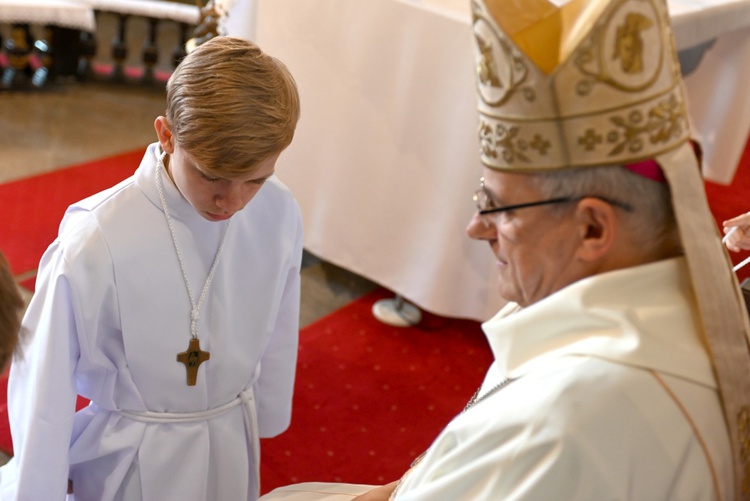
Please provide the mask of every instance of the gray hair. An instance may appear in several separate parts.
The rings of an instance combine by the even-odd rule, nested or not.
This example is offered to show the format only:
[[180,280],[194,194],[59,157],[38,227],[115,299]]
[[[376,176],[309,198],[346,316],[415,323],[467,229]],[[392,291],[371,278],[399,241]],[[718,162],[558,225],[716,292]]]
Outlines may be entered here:
[[[622,223],[631,234],[639,246],[647,253],[658,253],[660,249],[673,247],[679,241],[677,228],[671,201],[671,195],[668,183],[654,181],[633,172],[621,166],[600,166],[598,167],[584,167],[534,173],[533,183],[543,197],[548,198],[564,196],[575,198],[594,196],[630,206],[631,211],[619,209]],[[565,211],[565,205],[551,206],[551,211],[561,214]]]

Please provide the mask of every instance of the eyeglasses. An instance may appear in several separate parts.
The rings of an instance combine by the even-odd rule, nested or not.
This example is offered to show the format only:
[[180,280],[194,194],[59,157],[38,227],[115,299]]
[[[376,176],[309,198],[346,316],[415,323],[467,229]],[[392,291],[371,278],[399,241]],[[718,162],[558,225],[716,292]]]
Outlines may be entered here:
[[579,201],[585,198],[595,198],[603,201],[611,205],[622,209],[628,212],[632,212],[634,208],[628,204],[596,195],[590,195],[575,197],[559,197],[546,200],[496,207],[491,194],[484,185],[484,178],[480,178],[480,187],[474,194],[473,199],[478,210],[479,215],[485,215],[506,212],[531,207],[554,204]]

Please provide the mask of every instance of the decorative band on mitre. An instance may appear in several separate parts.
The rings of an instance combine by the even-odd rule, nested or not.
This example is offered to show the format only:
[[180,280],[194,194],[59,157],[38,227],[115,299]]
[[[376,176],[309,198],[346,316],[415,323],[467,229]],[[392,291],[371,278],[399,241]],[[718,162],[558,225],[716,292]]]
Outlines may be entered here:
[[629,107],[593,116],[529,120],[480,114],[479,131],[481,160],[488,167],[504,170],[543,170],[577,166],[593,166],[631,163],[643,159],[651,158],[671,150],[689,140],[690,132],[683,95],[680,88],[676,86],[669,93]]

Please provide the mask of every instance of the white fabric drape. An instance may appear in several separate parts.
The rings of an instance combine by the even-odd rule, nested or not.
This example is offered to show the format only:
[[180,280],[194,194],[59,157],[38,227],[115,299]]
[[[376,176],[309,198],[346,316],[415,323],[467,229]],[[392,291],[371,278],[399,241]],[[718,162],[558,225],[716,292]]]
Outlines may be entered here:
[[[281,163],[282,178],[298,196],[306,223],[305,247],[314,254],[383,285],[425,309],[446,316],[486,320],[504,304],[497,294],[494,261],[484,244],[468,241],[463,232],[474,208],[470,198],[478,186],[479,166],[473,44],[468,0],[257,0],[257,18],[234,17],[234,22],[254,23],[260,47],[287,63],[299,86],[304,108],[295,139]],[[750,128],[750,101],[745,97],[744,74],[750,70],[750,44],[740,27],[750,25],[750,0],[670,0],[678,48],[686,48],[719,37],[687,82],[689,110],[697,137],[703,141],[707,177],[724,183],[731,179]]]

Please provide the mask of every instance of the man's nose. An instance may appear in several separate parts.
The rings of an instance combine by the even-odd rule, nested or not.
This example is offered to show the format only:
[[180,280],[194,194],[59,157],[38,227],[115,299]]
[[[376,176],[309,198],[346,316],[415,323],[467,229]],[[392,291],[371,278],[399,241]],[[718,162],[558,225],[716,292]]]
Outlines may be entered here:
[[469,222],[466,231],[467,234],[471,239],[484,240],[494,239],[496,236],[496,227],[488,220],[487,216],[480,215],[478,211],[476,211]]

